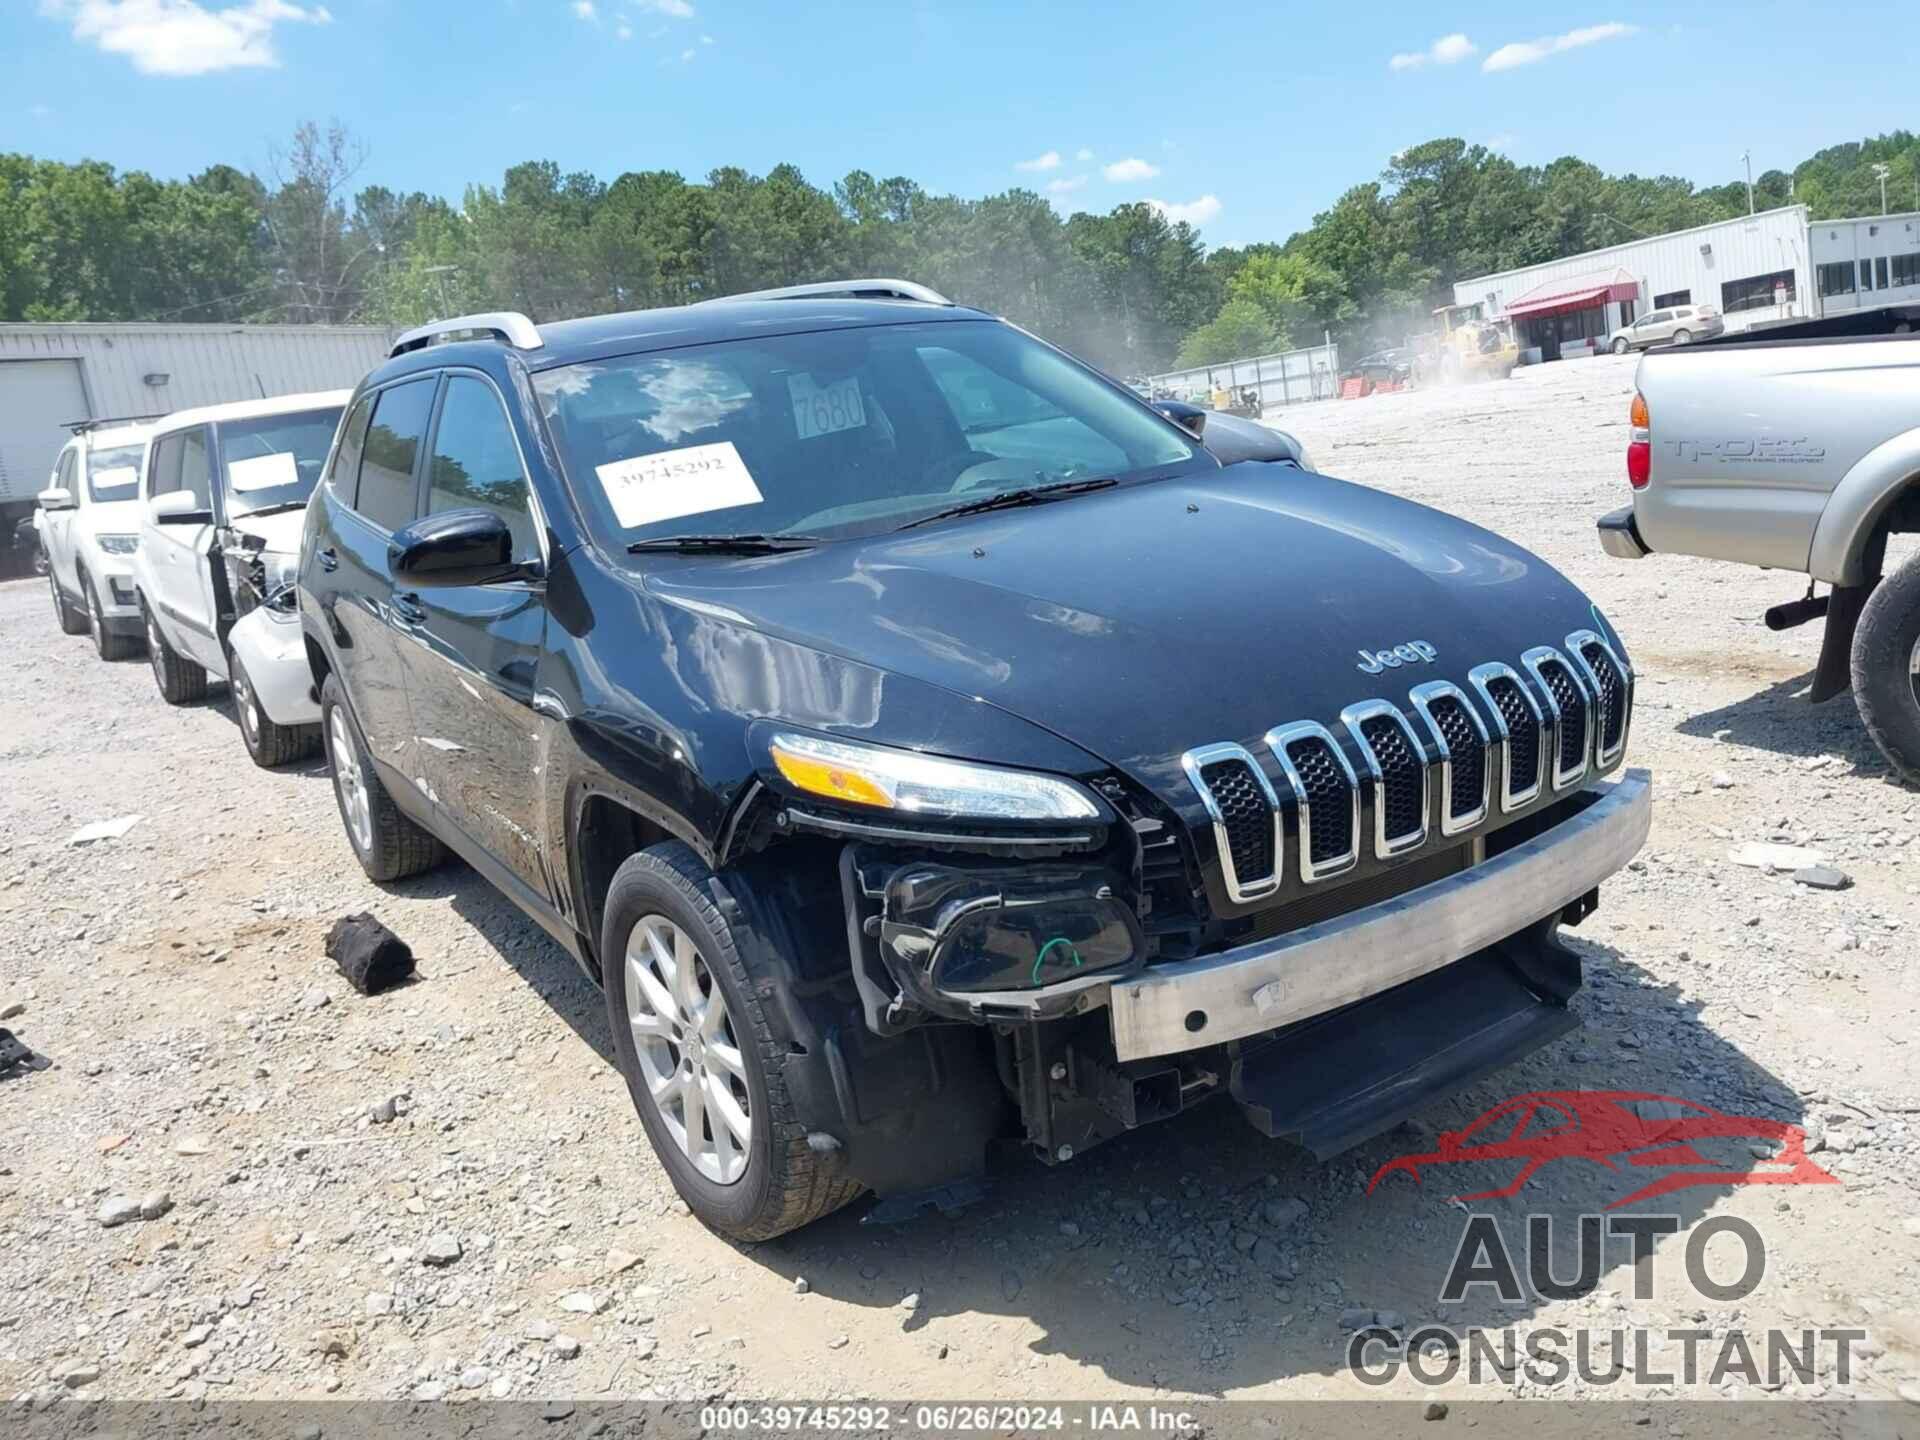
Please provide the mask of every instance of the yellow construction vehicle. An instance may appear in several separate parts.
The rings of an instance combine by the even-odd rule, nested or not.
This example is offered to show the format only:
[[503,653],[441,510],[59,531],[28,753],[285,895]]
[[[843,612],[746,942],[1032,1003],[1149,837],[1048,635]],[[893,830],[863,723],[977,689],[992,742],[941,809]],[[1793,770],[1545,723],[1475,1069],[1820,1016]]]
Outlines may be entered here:
[[1420,384],[1508,378],[1518,363],[1518,350],[1510,319],[1486,320],[1480,303],[1438,307],[1433,313],[1439,326],[1438,331],[1409,339],[1416,351],[1414,379]]

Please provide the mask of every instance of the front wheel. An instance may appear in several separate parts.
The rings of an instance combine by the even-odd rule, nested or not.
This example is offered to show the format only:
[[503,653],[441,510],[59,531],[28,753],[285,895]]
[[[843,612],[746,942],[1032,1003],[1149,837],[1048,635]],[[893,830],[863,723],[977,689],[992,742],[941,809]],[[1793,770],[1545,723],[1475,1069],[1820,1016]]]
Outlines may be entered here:
[[302,759],[314,752],[319,746],[318,727],[311,725],[290,726],[277,724],[266,715],[238,653],[229,649],[228,657],[230,690],[243,741],[250,756],[258,766],[271,769]]
[[791,1231],[850,1202],[862,1189],[811,1148],[786,1090],[778,1041],[729,928],[705,890],[711,873],[686,845],[671,841],[629,857],[617,871],[607,894],[602,941],[605,999],[619,1063],[649,1141],[675,1188],[694,1214],[714,1230],[739,1241],[763,1240]]
[[1851,671],[1855,700],[1868,733],[1893,768],[1910,784],[1920,784],[1920,559],[1918,555],[1876,586],[1862,611],[1851,654]]
[[1631,346],[1625,337],[1615,338],[1612,344],[1612,352],[1617,356],[1624,356],[1629,353]]
[[322,689],[322,731],[332,771],[336,800],[352,850],[368,877],[378,882],[389,882],[429,870],[446,858],[441,842],[398,809],[377,772],[346,701],[338,676],[329,674]]
[[83,572],[80,576],[86,599],[88,623],[99,659],[110,662],[122,660],[131,655],[136,645],[135,638],[111,632],[102,611],[96,587]]
[[47,575],[57,620],[63,634],[71,636],[86,633],[88,626],[86,613],[68,602],[53,570],[49,567]]
[[150,606],[143,610],[150,664],[161,696],[170,704],[183,705],[200,701],[207,694],[208,680],[204,667],[179,655],[166,640],[157,623]]

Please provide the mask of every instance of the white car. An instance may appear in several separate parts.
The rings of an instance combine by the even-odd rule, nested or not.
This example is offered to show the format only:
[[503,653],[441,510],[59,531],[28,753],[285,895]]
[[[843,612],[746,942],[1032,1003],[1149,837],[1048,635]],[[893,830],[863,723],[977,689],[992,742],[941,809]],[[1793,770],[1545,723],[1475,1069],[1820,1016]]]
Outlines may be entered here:
[[319,478],[350,391],[285,396],[177,412],[154,425],[139,490],[140,526],[135,582],[155,679],[163,698],[177,706],[202,699],[211,676],[228,681],[244,742],[254,762],[268,768],[301,758],[317,750],[320,714],[291,588],[307,501]]
[[38,494],[40,542],[48,558],[48,574],[56,618],[65,634],[91,633],[100,657],[111,661],[127,657],[137,648],[143,629],[134,589],[133,569],[139,529],[138,488],[150,426],[87,422],[74,425],[75,436],[62,448],[47,488]]

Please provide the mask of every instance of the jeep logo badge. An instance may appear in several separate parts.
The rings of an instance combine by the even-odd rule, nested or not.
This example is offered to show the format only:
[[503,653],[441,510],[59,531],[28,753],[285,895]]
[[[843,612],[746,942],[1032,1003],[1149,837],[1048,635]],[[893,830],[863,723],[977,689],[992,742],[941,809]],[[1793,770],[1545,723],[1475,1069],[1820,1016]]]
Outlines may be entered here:
[[1388,669],[1414,663],[1431,663],[1438,657],[1436,648],[1425,641],[1410,641],[1391,648],[1372,652],[1364,650],[1359,651],[1361,658],[1357,668],[1368,674],[1378,674]]

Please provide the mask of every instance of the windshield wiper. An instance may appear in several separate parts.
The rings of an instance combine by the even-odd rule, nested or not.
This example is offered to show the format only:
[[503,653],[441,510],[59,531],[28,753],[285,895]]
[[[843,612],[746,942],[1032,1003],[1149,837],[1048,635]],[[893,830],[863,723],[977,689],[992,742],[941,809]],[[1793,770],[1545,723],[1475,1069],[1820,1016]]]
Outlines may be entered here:
[[241,518],[274,514],[296,509],[304,509],[308,503],[308,499],[302,499],[286,501],[238,512],[235,518]]
[[634,554],[653,552],[696,552],[762,554],[807,549],[824,542],[821,537],[805,535],[781,535],[754,533],[651,537],[631,543],[627,552]]
[[898,528],[906,529],[960,516],[1045,503],[1070,495],[1110,488],[1118,484],[1117,478],[1109,476],[1067,481],[1015,489],[943,509],[906,523]]

